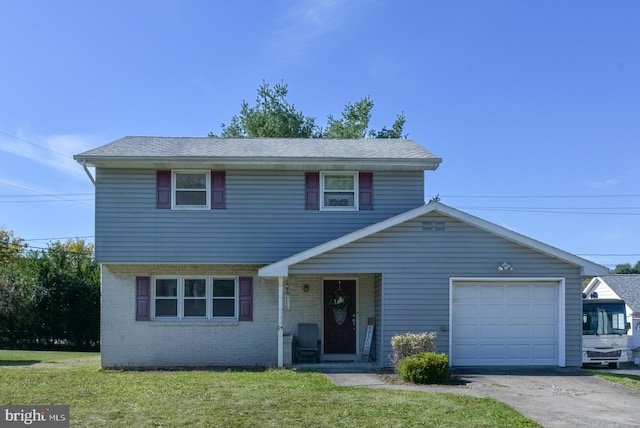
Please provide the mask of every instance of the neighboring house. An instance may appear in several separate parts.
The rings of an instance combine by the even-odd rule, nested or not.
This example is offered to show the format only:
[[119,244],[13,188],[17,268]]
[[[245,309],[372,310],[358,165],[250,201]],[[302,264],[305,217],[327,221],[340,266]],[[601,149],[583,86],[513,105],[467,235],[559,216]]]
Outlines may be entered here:
[[[625,300],[627,316],[627,322],[631,323],[631,328],[628,333],[631,337],[629,339],[629,345],[633,352],[633,359],[640,359],[640,275],[636,274],[619,274],[615,275],[604,275],[593,278],[583,292],[588,296],[593,292],[597,293],[598,298],[605,298],[620,299]],[[640,363],[636,360],[636,364]]]
[[[75,156],[80,164],[95,168],[95,228],[96,259],[102,269],[102,366],[107,367],[164,366],[289,365],[291,336],[297,334],[298,323],[314,323],[320,328],[321,361],[359,361],[364,353],[369,320],[375,324],[369,358],[378,366],[389,366],[390,337],[407,332],[437,331],[437,351],[448,353],[452,365],[530,365],[579,366],[581,362],[581,275],[606,275],[608,269],[435,201],[425,205],[424,171],[437,169],[441,160],[412,140],[238,139],[127,137]],[[337,296],[346,298],[348,306],[333,308],[327,303]]]

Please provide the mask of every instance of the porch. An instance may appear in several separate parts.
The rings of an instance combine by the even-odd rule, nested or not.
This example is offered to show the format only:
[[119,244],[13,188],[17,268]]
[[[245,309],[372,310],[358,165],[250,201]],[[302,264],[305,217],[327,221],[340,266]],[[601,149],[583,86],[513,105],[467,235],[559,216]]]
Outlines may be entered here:
[[[368,370],[372,367],[382,367],[380,353],[377,348],[379,344],[375,309],[380,306],[376,302],[380,293],[381,275],[372,273],[362,274],[345,273],[320,275],[309,274],[265,279],[273,284],[277,281],[279,304],[278,366],[299,368],[313,370]],[[297,359],[296,342],[301,324],[311,325],[316,328],[319,345],[317,357]]]

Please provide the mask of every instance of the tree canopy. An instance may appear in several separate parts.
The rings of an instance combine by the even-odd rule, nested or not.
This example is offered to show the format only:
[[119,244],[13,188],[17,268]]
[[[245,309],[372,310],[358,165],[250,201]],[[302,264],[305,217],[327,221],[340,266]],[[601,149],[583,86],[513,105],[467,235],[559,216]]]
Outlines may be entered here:
[[13,238],[13,232],[0,229],[0,305],[0,348],[95,349],[99,348],[100,278],[100,269],[93,259],[93,244],[88,244],[81,240],[51,243],[45,250],[29,250],[20,238]]
[[639,261],[634,265],[636,266],[633,266],[629,263],[616,265],[616,267],[614,271],[615,274],[640,274],[640,261]]
[[[369,124],[374,103],[371,98],[367,96],[354,103],[347,103],[338,119],[329,114],[326,128],[319,127],[316,123],[316,117],[306,116],[287,100],[288,88],[285,83],[278,83],[272,87],[264,81],[258,88],[255,106],[250,106],[246,101],[242,101],[240,113],[232,117],[229,125],[222,124],[220,137],[225,138],[331,138],[357,139],[368,138],[404,138],[403,129],[406,120],[404,114],[399,114],[390,128],[384,127],[380,131],[369,128]],[[210,132],[209,137],[218,138],[217,134]]]

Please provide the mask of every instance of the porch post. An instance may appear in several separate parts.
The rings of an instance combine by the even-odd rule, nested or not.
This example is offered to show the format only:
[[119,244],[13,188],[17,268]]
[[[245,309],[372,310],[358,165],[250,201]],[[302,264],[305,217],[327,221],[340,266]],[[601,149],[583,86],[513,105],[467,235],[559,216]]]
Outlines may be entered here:
[[284,277],[280,276],[278,278],[278,368],[283,368],[284,363],[283,358],[284,358],[283,345],[283,307],[284,281]]

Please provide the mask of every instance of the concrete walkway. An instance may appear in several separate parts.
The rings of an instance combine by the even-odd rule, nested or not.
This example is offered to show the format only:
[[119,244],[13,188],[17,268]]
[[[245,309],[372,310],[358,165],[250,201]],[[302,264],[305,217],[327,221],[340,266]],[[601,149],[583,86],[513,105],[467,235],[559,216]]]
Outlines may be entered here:
[[[469,368],[451,370],[459,385],[438,385],[420,386],[399,382],[394,375],[370,373],[324,373],[335,385],[452,393],[494,398],[511,406],[521,413],[546,427],[640,427],[640,393],[610,382],[597,378],[582,370],[574,369],[550,368],[527,369],[519,368]],[[625,372],[640,375],[640,370],[631,368]]]

